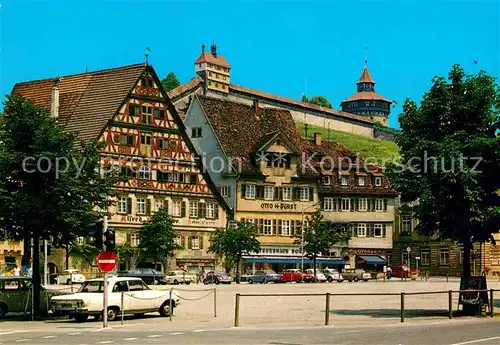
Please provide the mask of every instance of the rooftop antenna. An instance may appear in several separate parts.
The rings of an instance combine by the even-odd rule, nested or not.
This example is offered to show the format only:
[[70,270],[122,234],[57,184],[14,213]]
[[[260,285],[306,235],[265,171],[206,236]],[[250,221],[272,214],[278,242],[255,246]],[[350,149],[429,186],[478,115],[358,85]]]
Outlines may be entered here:
[[367,65],[367,58],[368,46],[365,46],[365,58],[364,63],[365,61],[365,68]]
[[147,67],[148,63],[149,51],[152,49],[149,47],[144,48],[146,49],[145,57],[146,61],[145,59],[145,64]]
[[85,73],[89,72],[88,71],[88,56],[86,56],[85,69]]

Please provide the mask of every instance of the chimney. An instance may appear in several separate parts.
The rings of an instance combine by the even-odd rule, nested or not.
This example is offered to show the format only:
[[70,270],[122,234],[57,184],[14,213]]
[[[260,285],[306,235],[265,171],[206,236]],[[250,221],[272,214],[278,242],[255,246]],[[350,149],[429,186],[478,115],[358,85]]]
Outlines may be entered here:
[[59,89],[58,84],[59,86],[60,79],[58,79],[54,82],[54,86],[52,87],[51,96],[51,109],[50,107],[51,117],[52,117],[57,119],[59,114]]
[[202,47],[202,55],[205,51],[205,46],[203,43],[201,47]]
[[321,146],[322,141],[322,137],[321,133],[314,133],[314,144],[318,146]]
[[260,119],[260,112],[259,103],[258,99],[254,99],[253,102],[253,104],[254,114],[257,119]]
[[214,41],[211,47],[211,52],[212,54],[216,59],[217,55],[217,48],[215,43]]

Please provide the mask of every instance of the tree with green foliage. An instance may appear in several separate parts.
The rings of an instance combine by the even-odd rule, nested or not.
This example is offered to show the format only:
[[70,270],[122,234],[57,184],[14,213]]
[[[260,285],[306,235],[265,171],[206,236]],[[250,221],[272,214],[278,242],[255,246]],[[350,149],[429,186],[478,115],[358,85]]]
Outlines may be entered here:
[[179,236],[178,232],[173,228],[174,220],[165,210],[161,209],[152,215],[151,219],[143,224],[139,231],[139,247],[143,252],[144,256],[152,257],[156,262],[161,262],[164,271],[168,269],[170,261],[173,256],[175,250],[182,248],[176,241]]
[[479,242],[494,241],[491,233],[498,232],[500,221],[500,197],[497,193],[500,188],[500,180],[497,175],[500,170],[500,139],[498,135],[499,123],[500,95],[499,88],[494,78],[482,71],[475,75],[467,75],[459,65],[454,65],[447,78],[435,77],[431,88],[423,97],[419,105],[410,99],[406,100],[399,121],[402,132],[397,137],[396,141],[400,148],[402,157],[401,163],[389,166],[388,175],[393,185],[401,194],[402,202],[408,203],[413,216],[420,221],[417,229],[420,233],[437,239],[457,241],[464,248],[463,267],[463,276],[467,277],[471,276],[470,253],[474,243]]
[[236,282],[240,283],[240,267],[243,255],[260,251],[260,245],[257,239],[258,236],[258,232],[255,224],[245,221],[239,221],[227,227],[229,229],[217,229],[213,234],[210,240],[211,244],[207,251],[210,253],[214,253],[220,257],[224,258],[225,262],[236,267]]
[[161,80],[162,85],[166,92],[167,91],[168,92],[181,85],[174,72],[169,72],[165,78]]
[[124,243],[116,246],[117,250],[118,257],[120,261],[128,261],[130,264],[130,269],[136,269],[137,265],[141,259],[143,255],[143,252],[141,248],[136,246],[133,246],[128,243]]
[[96,142],[86,143],[78,143],[75,136],[66,132],[45,110],[20,96],[11,95],[4,104],[4,115],[0,119],[0,186],[0,227],[8,240],[18,240],[33,241],[33,260],[34,316],[39,316],[41,280],[40,269],[40,240],[53,239],[55,245],[72,243],[76,236],[85,236],[84,229],[101,217],[98,209],[106,209],[110,205],[113,188],[118,178],[113,172],[100,171],[100,149],[102,145]]
[[348,241],[350,237],[350,231],[347,223],[336,223],[324,220],[321,210],[317,210],[312,216],[307,218],[308,221],[306,226],[302,229],[303,237],[301,233],[297,234],[294,243],[302,246],[306,257],[313,260],[314,277],[313,281],[316,281],[316,274],[317,260],[318,256],[323,255],[328,256],[333,245]]
[[84,269],[91,269],[97,267],[95,261],[100,252],[100,250],[94,246],[84,242],[83,244],[79,245],[74,245],[70,247],[69,251],[69,255],[72,259],[78,263],[78,266],[80,266]]
[[309,99],[304,93],[302,97],[302,102],[303,102],[315,105],[332,109],[333,108],[331,104],[327,99],[326,97],[322,96],[314,96]]

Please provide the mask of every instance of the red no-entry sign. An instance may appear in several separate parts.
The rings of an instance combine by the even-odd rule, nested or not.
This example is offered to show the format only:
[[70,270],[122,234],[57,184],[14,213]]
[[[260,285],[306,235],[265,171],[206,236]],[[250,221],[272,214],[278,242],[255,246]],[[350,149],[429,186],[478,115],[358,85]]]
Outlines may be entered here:
[[108,272],[114,269],[116,265],[116,257],[114,253],[113,252],[103,251],[98,255],[97,260],[97,264],[100,269],[105,272]]

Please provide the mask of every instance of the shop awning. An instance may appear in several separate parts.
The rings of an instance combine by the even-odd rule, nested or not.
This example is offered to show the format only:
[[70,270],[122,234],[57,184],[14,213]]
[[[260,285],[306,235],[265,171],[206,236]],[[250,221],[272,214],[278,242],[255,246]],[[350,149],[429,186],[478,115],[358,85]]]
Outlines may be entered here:
[[[269,263],[292,264],[298,264],[302,263],[309,264],[313,264],[313,260],[308,258],[304,258],[302,262],[302,257],[280,257],[274,256],[276,257],[265,256],[267,257],[261,256],[244,256],[243,259],[248,263]],[[316,258],[316,263],[319,264],[342,265],[346,264],[345,260],[338,258],[326,257]]]
[[378,255],[358,255],[358,261],[371,265],[386,265],[387,263],[387,261],[382,257]]

